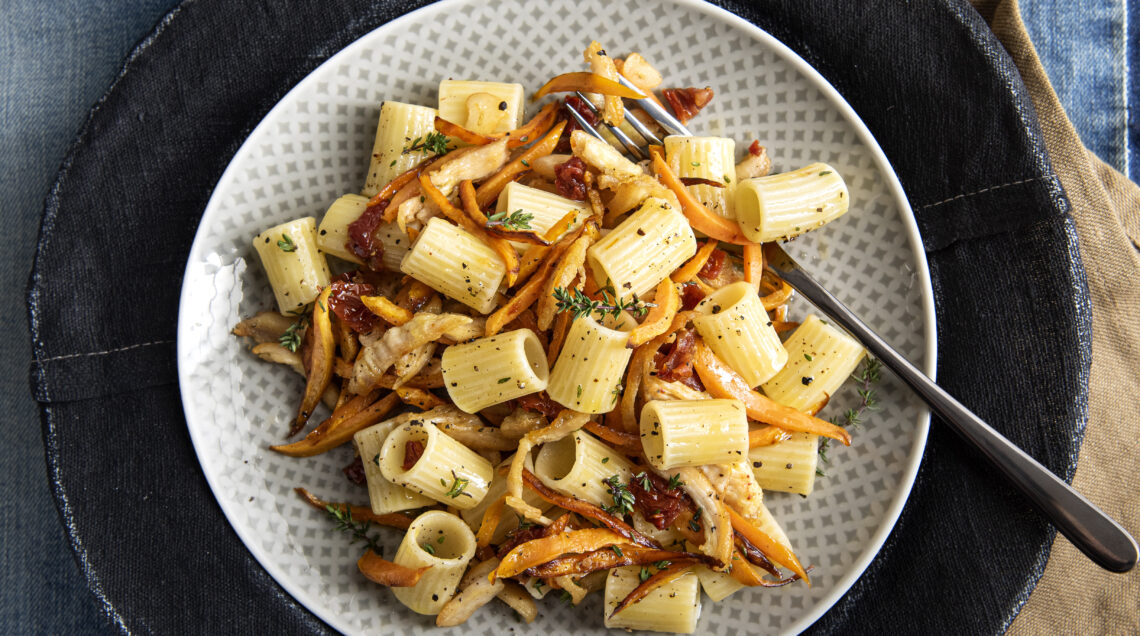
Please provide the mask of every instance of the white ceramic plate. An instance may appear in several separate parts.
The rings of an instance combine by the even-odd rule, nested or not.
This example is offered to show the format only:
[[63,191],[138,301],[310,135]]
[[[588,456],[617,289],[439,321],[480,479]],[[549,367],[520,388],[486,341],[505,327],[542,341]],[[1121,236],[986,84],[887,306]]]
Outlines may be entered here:
[[[313,459],[291,459],[266,450],[286,432],[304,384],[290,370],[258,361],[229,331],[241,318],[274,306],[266,278],[249,242],[260,230],[288,219],[320,214],[340,194],[358,191],[365,177],[380,101],[388,99],[433,105],[440,78],[516,80],[532,91],[553,75],[582,67],[581,50],[594,38],[616,55],[638,50],[664,73],[667,86],[713,86],[717,96],[691,125],[699,133],[733,136],[741,149],[755,138],[767,147],[778,172],[819,160],[832,164],[847,178],[853,207],[845,217],[790,244],[788,249],[887,340],[931,375],[935,351],[933,305],[926,264],[912,215],[895,176],[875,141],[836,90],[794,53],[752,24],[717,8],[690,0],[648,5],[632,0],[560,0],[553,2],[447,0],[412,13],[372,31],[321,65],[275,106],[238,151],[209,201],[191,251],[182,292],[178,330],[180,386],[190,433],[205,474],[227,518],[253,555],[290,594],[332,626],[346,633],[419,633],[435,630],[433,620],[409,612],[385,590],[362,579],[354,565],[361,552],[320,513],[301,503],[291,489],[302,484],[327,499],[366,502],[368,496],[340,473],[353,457],[348,446]],[[718,604],[705,601],[699,627],[702,633],[777,633],[804,630],[847,590],[878,551],[895,522],[913,482],[926,437],[929,416],[917,398],[885,373],[879,410],[870,415],[851,448],[836,448],[813,496],[770,494],[768,504],[791,538],[803,563],[814,565],[813,585],[741,591]],[[574,610],[552,598],[540,604],[540,620],[526,627],[497,602],[479,611],[463,628],[471,632],[579,633],[603,630],[599,594]],[[839,413],[856,398],[850,388],[836,396],[824,415]],[[399,541],[397,531],[384,532],[389,556]]]

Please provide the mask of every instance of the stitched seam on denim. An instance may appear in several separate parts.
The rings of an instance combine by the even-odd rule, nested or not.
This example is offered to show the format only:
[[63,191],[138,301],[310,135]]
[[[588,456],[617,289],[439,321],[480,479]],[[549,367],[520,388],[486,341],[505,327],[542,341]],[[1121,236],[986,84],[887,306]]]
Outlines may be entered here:
[[961,194],[936,202],[920,206],[918,209],[925,209],[941,205],[958,200],[974,196],[995,190],[1027,183],[1040,180],[1042,177],[1033,177],[1026,179],[988,187],[975,191]]
[[1138,175],[1133,175],[1131,168],[1131,158],[1132,150],[1130,142],[1130,132],[1131,110],[1133,106],[1130,99],[1131,95],[1133,78],[1131,77],[1130,60],[1131,53],[1129,39],[1131,26],[1129,18],[1130,11],[1129,0],[1121,0],[1122,10],[1122,29],[1123,33],[1121,57],[1123,66],[1123,85],[1122,96],[1123,102],[1124,124],[1122,131],[1122,144],[1124,152],[1123,171],[1128,178],[1136,179]]
[[42,364],[50,362],[68,359],[84,357],[90,357],[110,354],[149,346],[153,346],[165,344],[171,344],[175,342],[174,340],[163,340],[143,343],[96,352],[72,354],[52,357],[40,360],[34,360],[38,364]]

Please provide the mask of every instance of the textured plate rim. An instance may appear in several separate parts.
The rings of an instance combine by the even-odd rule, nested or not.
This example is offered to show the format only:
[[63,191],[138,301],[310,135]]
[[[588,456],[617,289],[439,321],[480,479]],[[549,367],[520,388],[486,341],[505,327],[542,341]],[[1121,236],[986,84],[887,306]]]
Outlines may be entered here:
[[[924,321],[924,362],[919,366],[930,378],[935,378],[937,351],[935,314],[929,268],[913,212],[897,176],[879,145],[859,116],[838,91],[813,67],[786,45],[756,25],[726,10],[699,0],[668,0],[672,4],[722,22],[745,33],[794,68],[835,107],[869,151],[893,198],[915,263]],[[201,419],[189,394],[190,381],[183,361],[189,357],[191,320],[187,313],[188,287],[192,264],[202,261],[206,229],[219,213],[221,202],[220,192],[230,185],[239,167],[237,160],[256,136],[266,128],[293,97],[319,81],[316,75],[325,67],[366,47],[378,31],[395,27],[472,0],[442,0],[412,11],[387,22],[364,34],[313,69],[275,104],[247,136],[220,177],[204,210],[190,250],[180,292],[176,341],[180,395],[189,434],[201,467],[205,443],[190,423]],[[794,634],[803,631],[831,609],[859,578],[882,547],[896,523],[914,484],[929,431],[930,411],[922,407],[915,421],[914,439],[902,471],[899,488],[888,504],[879,525],[847,572],[814,607],[785,629],[783,633]],[[203,468],[203,473],[217,502],[228,522],[246,548],[279,585],[303,606],[339,632],[350,632],[352,627],[342,621],[339,614],[326,607],[289,577],[256,543],[253,530],[237,522],[239,518],[233,505],[220,495],[214,476]]]

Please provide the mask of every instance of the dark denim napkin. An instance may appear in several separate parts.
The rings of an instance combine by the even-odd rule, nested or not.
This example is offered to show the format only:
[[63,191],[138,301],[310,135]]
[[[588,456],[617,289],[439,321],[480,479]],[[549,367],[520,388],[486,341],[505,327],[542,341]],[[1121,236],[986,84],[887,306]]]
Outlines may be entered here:
[[[184,2],[134,52],[123,73],[92,113],[49,196],[28,297],[33,344],[32,391],[41,404],[48,464],[55,496],[78,560],[109,615],[126,631],[169,633],[324,633],[330,629],[290,598],[258,565],[230,529],[201,474],[186,430],[177,387],[174,343],[179,287],[190,243],[211,190],[240,143],[276,101],[313,68],[362,34],[424,3],[373,4],[340,0],[270,3]],[[940,383],[1055,472],[1071,479],[1086,416],[1090,337],[1088,298],[1067,202],[1047,159],[1032,107],[1012,63],[979,16],[962,0],[864,2],[781,0],[747,3],[729,0],[721,4],[789,44],[838,88],[871,129],[899,174],[922,230],[937,301]],[[882,552],[848,594],[811,630],[820,633],[925,632],[994,633],[1003,631],[1035,584],[1048,557],[1053,531],[971,451],[935,423],[913,494]]]

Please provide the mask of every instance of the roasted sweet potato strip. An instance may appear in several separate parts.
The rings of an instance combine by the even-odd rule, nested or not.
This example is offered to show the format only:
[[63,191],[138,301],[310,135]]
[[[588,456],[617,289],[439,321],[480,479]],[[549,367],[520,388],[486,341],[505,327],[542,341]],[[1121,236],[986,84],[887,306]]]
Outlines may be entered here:
[[739,534],[774,562],[792,571],[805,581],[810,588],[811,584],[806,572],[796,556],[788,549],[776,541],[730,507],[726,506],[732,523],[733,530]]
[[326,286],[314,304],[311,325],[312,339],[311,362],[302,401],[299,407],[297,416],[289,432],[290,437],[302,429],[321,400],[323,394],[333,376],[333,365],[335,357],[335,342],[328,301],[332,286]]
[[671,274],[670,278],[676,283],[684,283],[693,279],[704,266],[713,252],[718,247],[718,241],[710,238],[705,241],[694,256]]
[[787,431],[779,427],[768,425],[749,431],[749,448],[754,448],[772,445],[790,439],[792,435]]
[[532,97],[532,102],[552,93],[580,91],[633,99],[641,99],[647,97],[636,90],[628,88],[616,81],[610,80],[594,73],[586,72],[571,72],[556,76],[541,87]]
[[636,409],[637,397],[642,383],[642,379],[654,361],[654,357],[659,348],[666,343],[669,336],[686,325],[693,315],[693,311],[682,311],[675,314],[668,330],[647,343],[636,348],[634,352],[629,365],[620,406],[623,426],[627,432],[636,432],[638,419]]
[[350,440],[358,431],[380,422],[400,401],[394,392],[355,414],[338,422],[331,417],[311,432],[303,439],[292,444],[270,446],[271,450],[293,457],[309,457],[326,452]]
[[526,144],[536,139],[552,125],[557,115],[558,102],[553,102],[544,106],[532,119],[522,126],[516,129],[502,133],[480,134],[443,119],[437,116],[434,124],[437,131],[473,145],[483,145],[505,137],[509,139],[507,148],[516,148]]
[[[631,456],[635,456],[639,455],[642,449],[641,441],[637,435],[596,422],[590,421],[583,427],[588,431],[594,434],[613,446],[615,446],[624,453]],[[611,411],[612,414],[617,411]]]
[[487,507],[482,518],[476,537],[476,543],[477,547],[482,547],[490,545],[492,539],[495,531],[500,522],[505,505],[505,495],[503,495]]
[[788,302],[793,293],[793,288],[781,279],[779,288],[771,293],[762,297],[761,300],[765,309],[770,311]]
[[409,568],[384,559],[370,549],[357,562],[358,569],[366,578],[376,583],[390,587],[411,587],[417,584],[424,573],[432,567],[431,565],[420,568]]
[[682,211],[694,229],[702,232],[712,238],[733,244],[744,245],[751,242],[743,234],[735,221],[719,216],[712,212],[690,193],[671,170],[661,154],[654,154],[652,165],[655,174],[662,183],[676,195],[682,207]]
[[391,201],[394,195],[401,189],[409,183],[416,179],[417,172],[422,168],[420,166],[416,166],[399,175],[390,182],[368,201],[367,207],[372,207],[377,205],[386,200]]
[[473,145],[484,145],[496,140],[494,138],[480,133],[475,132],[437,116],[434,119],[434,126],[435,130],[443,134],[460,140],[465,143]]
[[528,541],[517,546],[505,555],[494,573],[494,578],[506,578],[516,576],[533,567],[547,562],[567,553],[582,553],[624,543],[625,538],[607,528],[593,528],[581,530],[564,532]]
[[761,578],[752,567],[744,555],[739,549],[735,549],[733,555],[731,567],[727,573],[738,582],[748,587],[763,586],[763,582]]
[[567,555],[537,566],[527,571],[530,575],[545,578],[570,575],[579,576],[597,571],[632,565],[647,565],[667,561],[671,563],[714,564],[714,560],[706,555],[701,554],[644,548],[639,546],[626,544],[597,550],[584,554]]
[[636,544],[657,549],[661,547],[657,541],[637,531],[617,517],[588,502],[558,493],[548,488],[529,470],[523,469],[523,480],[527,486],[543,499],[564,509],[594,520],[601,523],[611,530]]
[[570,211],[565,215],[547,231],[543,238],[551,247],[545,246],[538,246],[530,249],[523,255],[520,270],[519,281],[526,281],[539,267],[544,261],[553,244],[562,237],[576,220],[578,211]]
[[390,325],[397,326],[403,325],[412,319],[414,312],[410,311],[399,306],[384,296],[361,296],[360,299],[367,309],[378,316]]
[[654,590],[680,577],[687,570],[692,567],[692,563],[674,563],[663,569],[659,570],[637,586],[618,604],[610,615],[612,617],[630,605],[644,598]]
[[556,146],[567,123],[561,122],[551,129],[544,137],[481,184],[477,191],[477,200],[481,208],[486,207],[497,198],[504,187],[519,174],[530,169],[529,163],[538,158],[551,154]]
[[677,312],[681,306],[681,298],[672,280],[667,277],[658,284],[655,293],[654,301],[655,305],[642,322],[630,332],[627,347],[634,348],[641,345],[666,332],[669,328]]
[[[750,243],[744,245],[742,254],[743,260],[744,280],[750,284],[757,293],[759,293],[761,280],[763,275],[764,263],[764,258],[761,244]],[[770,308],[765,305],[766,310]]]
[[425,411],[441,406],[445,406],[448,403],[433,394],[425,390],[418,388],[406,386],[402,386],[395,389],[400,400],[406,404],[410,405]]
[[536,320],[540,329],[545,330],[550,329],[557,311],[557,303],[554,293],[557,288],[572,288],[575,280],[581,282],[585,272],[586,252],[594,240],[589,236],[584,234],[573,242],[558,260],[543,287],[535,308]]
[[779,404],[748,387],[746,382],[733,370],[721,361],[702,341],[698,339],[694,359],[694,367],[707,391],[715,397],[740,400],[744,404],[748,418],[792,431],[806,432],[835,439],[850,446],[851,434],[840,427],[792,408]]
[[556,315],[547,352],[547,360],[556,360],[565,342],[572,320],[572,313],[568,312],[561,312]]
[[353,520],[372,523],[406,530],[414,518],[401,513],[374,514],[369,506],[360,506],[344,503],[330,502],[320,499],[302,487],[297,487],[293,490],[313,507],[322,511],[327,511],[330,507],[338,509],[343,513],[346,509]]
[[[549,250],[538,269],[523,286],[518,289],[513,297],[504,305],[487,318],[486,325],[486,336],[492,336],[498,333],[507,324],[516,318],[539,298],[541,294],[548,276],[558,260],[574,240],[578,238],[585,229],[584,227],[562,238],[553,246]],[[536,247],[528,250],[528,254],[538,249],[544,249]]]

